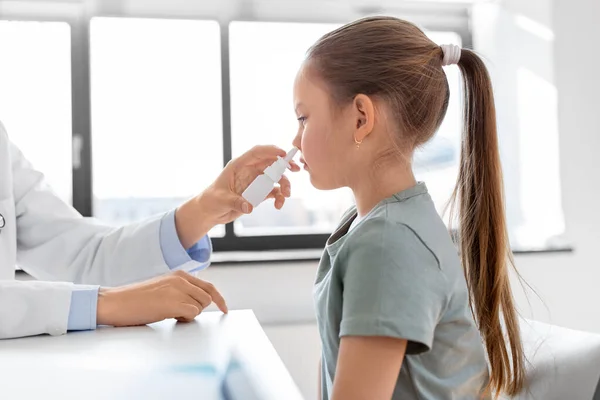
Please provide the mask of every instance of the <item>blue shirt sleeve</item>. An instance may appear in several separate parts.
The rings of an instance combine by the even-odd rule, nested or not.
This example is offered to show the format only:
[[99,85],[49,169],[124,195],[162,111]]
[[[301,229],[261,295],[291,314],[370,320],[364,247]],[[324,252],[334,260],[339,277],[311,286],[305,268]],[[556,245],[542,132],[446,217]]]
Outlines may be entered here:
[[99,286],[87,285],[77,285],[73,288],[68,318],[67,331],[82,330],[91,330],[96,329],[97,311],[97,306]]
[[199,265],[186,272],[195,272],[207,268],[210,264],[210,257],[212,253],[212,244],[210,239],[207,234],[197,243],[190,248],[186,250],[182,245],[177,234],[175,222],[175,210],[165,214],[161,221],[160,228],[160,245],[164,260],[168,267],[173,270],[190,261],[196,261]]

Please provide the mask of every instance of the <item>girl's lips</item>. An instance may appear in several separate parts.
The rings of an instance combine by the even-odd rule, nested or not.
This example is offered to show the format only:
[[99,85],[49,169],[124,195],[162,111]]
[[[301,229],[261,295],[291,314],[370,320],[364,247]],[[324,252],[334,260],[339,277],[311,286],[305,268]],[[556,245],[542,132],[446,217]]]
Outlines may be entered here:
[[301,156],[300,161],[303,166],[304,171],[305,170],[308,170],[308,166],[305,160],[304,160]]

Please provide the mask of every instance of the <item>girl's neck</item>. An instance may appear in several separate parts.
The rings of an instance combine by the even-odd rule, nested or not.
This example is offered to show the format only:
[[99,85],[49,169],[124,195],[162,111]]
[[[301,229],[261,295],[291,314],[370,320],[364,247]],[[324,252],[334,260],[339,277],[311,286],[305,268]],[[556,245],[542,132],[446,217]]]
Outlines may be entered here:
[[356,181],[350,186],[354,194],[359,218],[363,217],[369,213],[379,202],[399,192],[415,186],[417,182],[412,171],[410,164],[397,164],[391,167],[378,168],[375,173],[367,173],[357,177]]

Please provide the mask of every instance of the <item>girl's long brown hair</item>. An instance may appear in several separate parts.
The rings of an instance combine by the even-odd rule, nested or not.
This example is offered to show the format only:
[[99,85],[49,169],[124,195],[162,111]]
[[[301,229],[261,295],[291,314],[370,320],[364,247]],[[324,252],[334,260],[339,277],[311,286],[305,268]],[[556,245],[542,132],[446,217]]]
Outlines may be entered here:
[[[509,268],[512,264],[504,211],[503,184],[497,134],[495,107],[490,77],[484,64],[474,52],[463,48],[458,64],[464,80],[464,128],[458,179],[452,199],[458,210],[460,251],[466,279],[470,292],[470,306],[484,341],[490,367],[490,381],[485,391],[515,395],[523,388],[525,375],[524,358],[517,315],[509,281]],[[392,112],[398,133],[395,138],[399,148],[411,151],[430,140],[443,121],[449,102],[449,86],[442,66],[443,50],[428,38],[421,30],[411,23],[393,17],[370,17],[353,22],[325,35],[307,52],[307,64],[328,86],[337,105],[347,104],[359,93],[383,100]]]

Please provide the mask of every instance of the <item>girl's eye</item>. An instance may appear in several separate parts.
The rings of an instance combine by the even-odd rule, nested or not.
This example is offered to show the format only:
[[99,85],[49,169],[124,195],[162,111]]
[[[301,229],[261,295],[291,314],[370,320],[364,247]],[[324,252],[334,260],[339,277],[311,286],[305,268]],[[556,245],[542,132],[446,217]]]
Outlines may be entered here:
[[298,118],[299,123],[303,125],[303,127],[306,121],[306,117],[302,116]]

